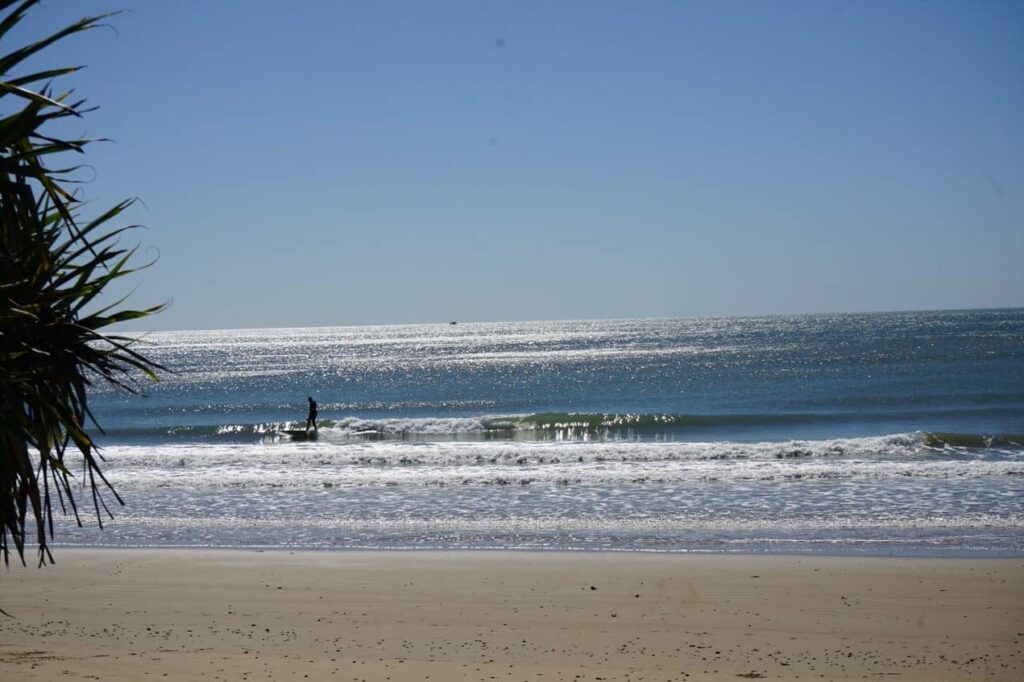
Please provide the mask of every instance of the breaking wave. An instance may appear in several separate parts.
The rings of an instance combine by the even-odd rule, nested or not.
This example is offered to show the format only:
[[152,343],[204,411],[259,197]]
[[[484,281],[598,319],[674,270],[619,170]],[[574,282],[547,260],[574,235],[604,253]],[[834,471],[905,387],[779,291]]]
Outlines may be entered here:
[[269,439],[258,445],[236,443],[166,444],[155,446],[112,446],[106,449],[110,479],[135,487],[272,487],[311,488],[387,486],[623,485],[703,482],[869,480],[932,478],[968,479],[989,476],[1024,476],[1024,450],[1017,445],[1001,449],[993,446],[997,438],[988,439],[986,449],[951,444],[934,434],[922,432],[863,438],[746,443],[742,442],[544,441],[445,441],[413,442],[389,440],[352,441]]
[[[537,413],[524,415],[448,417],[320,419],[318,423],[320,439],[409,439],[445,437],[514,438],[518,439],[583,438],[643,435],[661,432],[684,436],[689,432],[700,433],[701,429],[719,427],[796,425],[845,421],[847,414],[737,414],[703,415],[608,413]],[[269,421],[256,423],[108,429],[107,436],[115,440],[127,438],[171,440],[259,440],[283,435],[287,430],[305,429],[305,421]],[[916,433],[888,437],[913,440],[918,445],[933,448],[1024,448],[1024,434]]]

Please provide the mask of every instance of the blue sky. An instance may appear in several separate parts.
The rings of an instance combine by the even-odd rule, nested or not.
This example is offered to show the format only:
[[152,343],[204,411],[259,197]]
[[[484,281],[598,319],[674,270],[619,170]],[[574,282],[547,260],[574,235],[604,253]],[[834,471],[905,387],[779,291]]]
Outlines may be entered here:
[[78,93],[100,107],[75,131],[116,140],[88,150],[96,178],[85,188],[97,209],[129,195],[145,202],[129,218],[148,227],[136,237],[160,261],[137,279],[132,302],[140,306],[171,299],[171,309],[142,325],[154,329],[330,325],[491,320],[683,316],[1024,306],[1024,4],[1017,2],[298,2],[117,2],[50,2],[35,12],[23,36],[58,27],[86,13],[125,9],[109,29],[74,38],[33,65],[88,64],[72,81]]

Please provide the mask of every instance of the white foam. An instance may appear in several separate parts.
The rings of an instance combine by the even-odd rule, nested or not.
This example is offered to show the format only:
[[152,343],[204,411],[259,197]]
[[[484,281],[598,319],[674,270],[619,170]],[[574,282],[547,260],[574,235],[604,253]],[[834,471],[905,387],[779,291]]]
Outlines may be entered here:
[[704,516],[678,516],[658,518],[620,519],[539,517],[487,517],[471,519],[443,517],[408,519],[361,518],[344,516],[287,518],[255,518],[251,516],[229,515],[199,518],[191,516],[154,516],[142,514],[124,513],[119,518],[133,524],[169,527],[193,528],[198,525],[217,528],[257,527],[272,529],[283,529],[299,525],[312,528],[356,530],[380,532],[396,531],[409,532],[484,532],[499,529],[506,532],[639,532],[680,531],[731,532],[838,530],[895,530],[911,527],[923,530],[1003,528],[1024,528],[1024,520],[981,514],[951,518],[921,517],[911,516],[899,519],[873,519],[827,516],[799,519],[757,519],[711,518]]
[[262,487],[319,488],[325,486],[418,486],[550,484],[555,485],[612,485],[731,481],[894,480],[912,478],[966,478],[1024,476],[1024,452],[997,459],[953,453],[940,454],[923,446],[913,434],[884,437],[774,443],[697,443],[509,441],[481,442],[436,442],[370,441],[348,443],[269,441],[257,444],[212,443],[141,446],[112,446],[103,450],[108,462],[105,471],[113,482],[129,486]]

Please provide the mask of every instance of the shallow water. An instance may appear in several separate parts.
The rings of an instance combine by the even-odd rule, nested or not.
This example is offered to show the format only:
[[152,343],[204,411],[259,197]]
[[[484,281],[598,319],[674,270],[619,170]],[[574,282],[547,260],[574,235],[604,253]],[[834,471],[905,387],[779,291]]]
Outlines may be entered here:
[[[103,530],[66,528],[58,538],[70,544],[348,548],[490,548],[1012,555],[1024,553],[1024,428],[1024,310],[709,319],[555,322],[158,333],[147,337],[150,354],[174,371],[140,400],[103,390],[91,398],[105,435],[106,473],[128,503]],[[279,431],[304,426],[306,395],[320,401],[320,428],[316,439],[296,440]]]

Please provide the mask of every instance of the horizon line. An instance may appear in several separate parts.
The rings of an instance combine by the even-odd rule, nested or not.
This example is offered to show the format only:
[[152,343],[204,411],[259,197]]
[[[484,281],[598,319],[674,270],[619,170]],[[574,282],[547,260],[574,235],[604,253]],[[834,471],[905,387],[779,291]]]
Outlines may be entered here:
[[158,333],[236,331],[256,331],[276,329],[328,329],[382,327],[441,326],[478,325],[509,323],[596,322],[606,322],[654,320],[750,319],[754,318],[844,315],[917,314],[1024,310],[1023,306],[1016,306],[904,309],[886,309],[864,310],[785,312],[738,314],[618,317],[506,319],[476,320],[455,320],[420,322],[357,323],[345,324],[272,326],[147,329],[118,329],[117,333],[145,334]]

